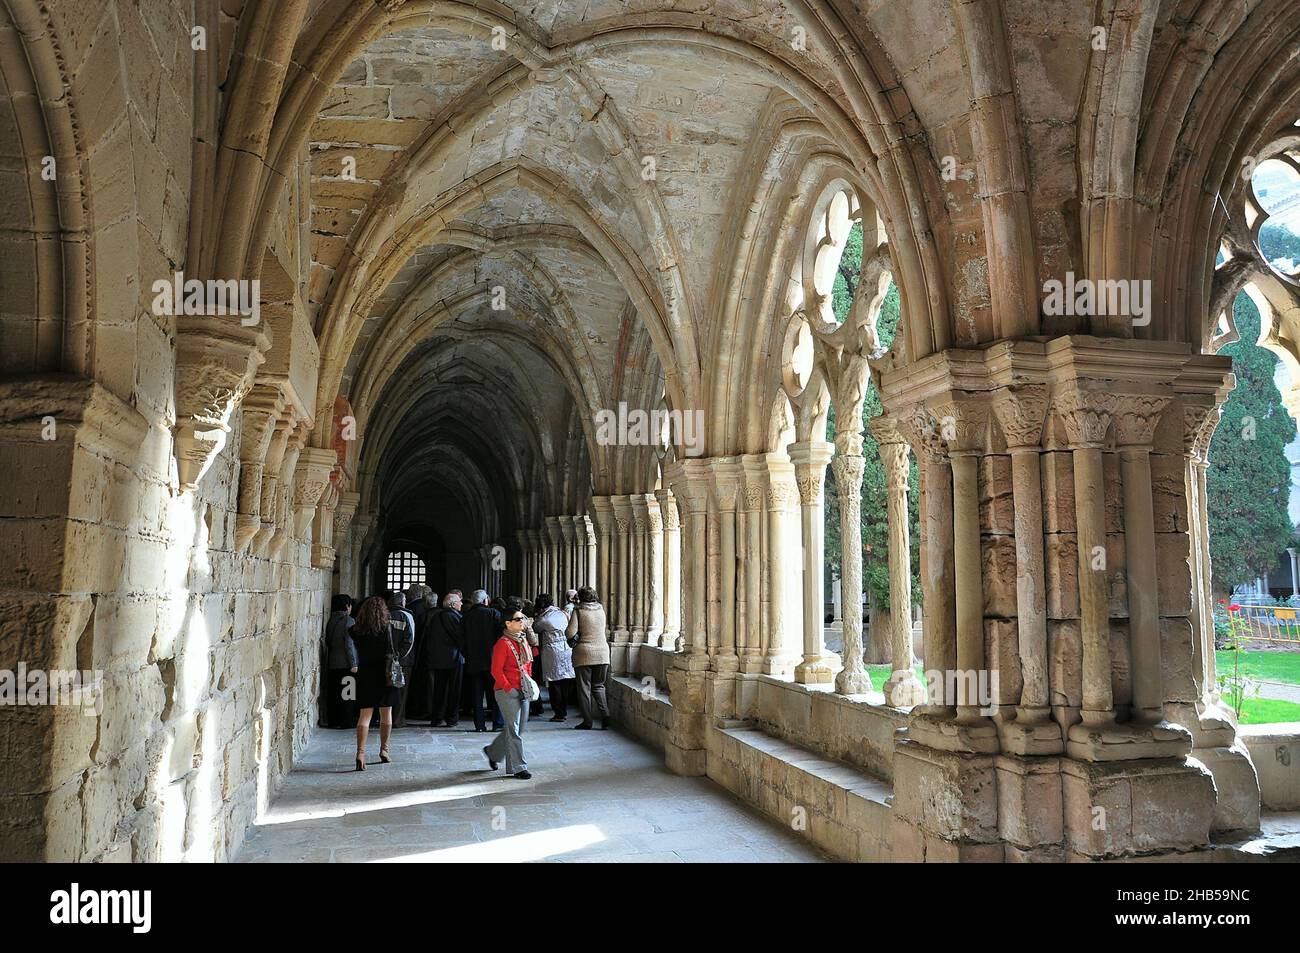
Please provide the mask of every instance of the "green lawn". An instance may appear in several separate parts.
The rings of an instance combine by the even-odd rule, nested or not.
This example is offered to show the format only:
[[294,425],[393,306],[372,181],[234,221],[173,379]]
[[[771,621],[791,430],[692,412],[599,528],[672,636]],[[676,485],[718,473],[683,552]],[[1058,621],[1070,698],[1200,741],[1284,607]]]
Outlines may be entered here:
[[[1300,652],[1289,652],[1249,650],[1242,653],[1241,670],[1243,674],[1254,678],[1300,685]],[[1218,675],[1230,674],[1233,670],[1233,652],[1219,649],[1216,653],[1216,666]]]
[[[883,693],[883,687],[892,672],[892,665],[885,663],[866,666],[872,682],[873,690]],[[925,680],[923,665],[917,665],[915,671],[924,686]]]
[[[1300,704],[1282,700],[1253,697],[1249,697],[1244,703],[1239,721],[1242,725],[1255,724],[1268,724],[1286,722],[1300,722]],[[1223,700],[1231,705],[1230,697],[1225,695]]]
[[[1258,651],[1246,651],[1242,657],[1242,672],[1251,677],[1300,685],[1300,653],[1289,653]],[[1240,720],[1240,724],[1262,724],[1300,721],[1300,704],[1274,699],[1251,697],[1246,700]],[[889,664],[866,665],[874,690],[881,691],[892,670]],[[1233,663],[1231,651],[1217,651],[1217,672],[1222,675],[1231,672]],[[924,684],[924,669],[919,664],[915,669]]]

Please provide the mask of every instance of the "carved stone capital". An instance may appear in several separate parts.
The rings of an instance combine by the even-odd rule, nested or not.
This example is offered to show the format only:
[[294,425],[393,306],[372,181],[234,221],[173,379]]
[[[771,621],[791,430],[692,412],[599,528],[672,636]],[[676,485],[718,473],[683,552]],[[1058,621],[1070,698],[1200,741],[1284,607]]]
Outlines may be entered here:
[[662,488],[654,492],[659,504],[659,509],[663,522],[664,530],[669,531],[676,531],[680,530],[680,525],[675,496],[670,489]]
[[992,407],[1009,449],[1038,448],[1041,444],[1043,427],[1049,402],[1047,387],[1039,385],[1001,388],[996,393],[992,402]]
[[987,432],[990,415],[990,410],[985,400],[975,397],[960,396],[936,401],[928,410],[940,440],[946,445],[948,453],[978,453],[987,450]]
[[909,467],[909,448],[905,442],[881,444],[880,454],[886,477],[886,483],[888,491],[895,492],[906,489],[908,481]]
[[905,442],[905,437],[898,424],[898,420],[892,416],[887,414],[873,418],[868,425],[871,432],[878,444],[885,445]]
[[1120,394],[1111,415],[1116,429],[1117,442],[1121,446],[1150,446],[1156,429],[1170,401],[1170,397],[1144,394]]
[[1119,399],[1118,395],[1104,390],[1072,387],[1058,392],[1053,396],[1052,409],[1064,426],[1068,440],[1072,448],[1103,447]]
[[176,423],[173,430],[179,486],[182,492],[193,490],[225,444],[232,414],[252,385],[254,376],[270,345],[268,336],[256,327],[243,327],[237,318],[223,325],[213,321],[178,320],[175,384]]
[[853,455],[837,455],[832,461],[832,466],[835,476],[838,499],[842,501],[859,500],[864,474],[865,460],[861,453]]

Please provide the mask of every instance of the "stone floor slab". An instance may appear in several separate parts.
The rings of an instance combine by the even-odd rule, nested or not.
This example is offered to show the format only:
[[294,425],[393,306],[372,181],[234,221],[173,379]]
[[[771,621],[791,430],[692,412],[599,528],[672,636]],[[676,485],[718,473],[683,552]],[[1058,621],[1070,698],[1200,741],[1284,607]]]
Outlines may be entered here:
[[373,754],[365,773],[353,771],[353,733],[320,729],[263,816],[250,831],[237,862],[464,862],[663,863],[822,862],[827,858],[807,841],[744,805],[707,778],[679,777],[666,770],[661,755],[615,731],[572,732],[571,726],[539,720],[529,723],[524,745],[533,779],[520,781],[489,770],[480,750],[492,736],[467,730],[410,726],[395,732],[390,746],[395,762],[382,765]]

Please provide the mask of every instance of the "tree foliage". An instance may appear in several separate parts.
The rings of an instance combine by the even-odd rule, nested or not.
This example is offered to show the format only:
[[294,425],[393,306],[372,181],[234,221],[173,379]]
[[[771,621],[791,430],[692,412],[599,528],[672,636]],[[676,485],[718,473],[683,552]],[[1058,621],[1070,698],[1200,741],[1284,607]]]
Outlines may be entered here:
[[1243,292],[1234,301],[1233,313],[1240,340],[1222,348],[1219,353],[1232,358],[1237,384],[1223,405],[1223,413],[1211,443],[1207,498],[1214,586],[1222,593],[1273,568],[1280,552],[1290,544],[1294,531],[1288,511],[1292,471],[1284,449],[1297,436],[1296,424],[1283,406],[1274,378],[1278,358],[1257,344],[1261,319],[1254,302]]

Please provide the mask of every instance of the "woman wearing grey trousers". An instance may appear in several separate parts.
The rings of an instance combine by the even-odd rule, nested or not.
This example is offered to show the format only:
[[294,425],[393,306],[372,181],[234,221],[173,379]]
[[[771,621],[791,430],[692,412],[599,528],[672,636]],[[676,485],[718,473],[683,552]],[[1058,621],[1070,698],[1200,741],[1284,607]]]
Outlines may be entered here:
[[495,698],[504,722],[504,728],[483,751],[492,770],[496,770],[500,761],[505,760],[507,775],[524,780],[532,778],[524,755],[522,736],[528,720],[530,699],[522,691],[522,675],[531,673],[531,648],[525,635],[524,626],[527,620],[520,604],[512,600],[505,604],[503,614],[504,630],[494,645],[491,661]]
[[609,710],[606,698],[605,683],[609,672],[610,652],[606,634],[606,615],[593,588],[583,587],[578,590],[578,603],[569,621],[566,631],[567,640],[573,645],[572,660],[577,678],[579,702],[583,721],[574,728],[587,729],[593,728],[593,716],[599,712],[602,729],[608,728]]

